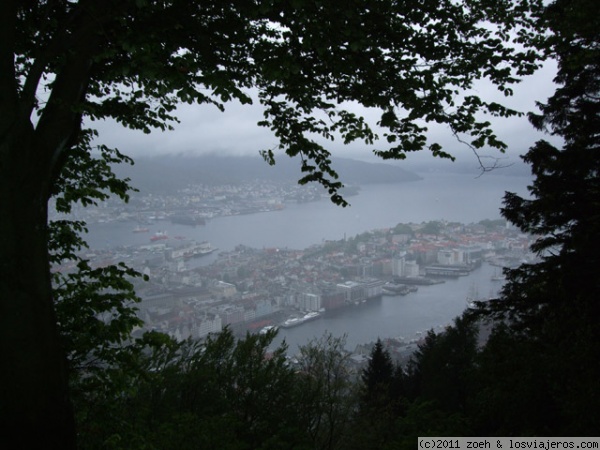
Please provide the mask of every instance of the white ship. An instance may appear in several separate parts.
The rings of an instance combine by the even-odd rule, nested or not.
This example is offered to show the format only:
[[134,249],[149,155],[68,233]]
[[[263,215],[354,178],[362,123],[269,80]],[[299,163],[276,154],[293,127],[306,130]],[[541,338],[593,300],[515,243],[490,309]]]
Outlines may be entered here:
[[305,315],[301,317],[296,317],[288,319],[280,326],[283,328],[290,328],[299,325],[308,321],[316,319],[321,316],[319,312],[310,312]]

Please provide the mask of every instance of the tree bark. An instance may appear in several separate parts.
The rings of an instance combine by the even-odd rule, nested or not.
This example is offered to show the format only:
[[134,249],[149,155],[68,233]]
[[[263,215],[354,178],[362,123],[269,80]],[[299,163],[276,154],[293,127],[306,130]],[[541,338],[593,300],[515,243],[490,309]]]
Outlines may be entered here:
[[29,119],[19,120],[17,113],[9,127],[3,129],[0,139],[0,359],[3,365],[0,375],[0,448],[53,449],[75,449],[75,431],[73,413],[68,397],[66,359],[61,347],[53,305],[47,246],[47,167],[36,157],[34,131]]
[[[81,1],[73,11],[71,40],[64,50],[64,64],[58,69],[49,98],[35,127],[30,118],[33,112],[32,98],[18,89],[14,65],[17,0],[1,0],[0,5],[0,117],[0,360],[4,364],[0,374],[0,448],[51,449],[71,449],[76,447],[75,420],[69,397],[66,355],[61,347],[53,302],[47,239],[47,206],[52,186],[78,134],[81,120],[81,105],[89,80],[89,71],[95,54],[100,48],[100,15],[105,20],[111,18],[111,9],[99,7],[94,1]],[[37,91],[40,69],[28,74],[29,95]],[[45,67],[46,61],[35,62]]]

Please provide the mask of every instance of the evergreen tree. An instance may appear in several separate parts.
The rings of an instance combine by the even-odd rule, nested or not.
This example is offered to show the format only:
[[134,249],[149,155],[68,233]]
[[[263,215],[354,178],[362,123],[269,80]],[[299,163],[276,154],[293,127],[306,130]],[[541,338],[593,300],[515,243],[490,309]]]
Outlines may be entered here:
[[443,410],[465,414],[471,391],[473,365],[477,351],[477,328],[469,317],[463,316],[455,319],[454,325],[447,328],[443,333],[436,334],[431,330],[427,335],[425,341],[414,354],[409,365],[409,385],[412,389],[413,398],[432,401]]
[[378,338],[370,354],[368,365],[362,370],[361,379],[363,388],[362,399],[363,404],[368,404],[372,403],[377,404],[385,400],[385,397],[389,397],[390,389],[394,379],[395,371],[394,364],[388,351],[384,348],[380,339]]
[[600,147],[598,131],[600,127],[600,23],[595,2],[588,0],[558,0],[548,6],[545,19],[553,33],[551,55],[558,60],[558,74],[555,80],[559,87],[546,104],[540,104],[541,114],[529,116],[534,127],[548,132],[564,143],[561,149],[544,140],[537,142],[523,158],[531,164],[534,180],[529,189],[532,195],[532,199],[524,199],[514,194],[506,194],[503,215],[522,230],[539,237],[532,248],[540,255],[541,262],[523,266],[510,272],[503,301],[498,306],[500,310],[508,309],[520,320],[537,319],[543,311],[563,314],[564,307],[583,318],[597,318],[600,310],[600,280],[598,276],[600,239]]
[[395,422],[400,413],[400,407],[404,399],[400,399],[400,393],[397,386],[400,381],[397,377],[401,371],[393,362],[389,353],[379,338],[371,351],[368,365],[362,370],[359,385],[359,408],[355,419],[357,423],[353,436],[351,448],[362,449],[381,449],[393,438]]
[[[598,384],[600,369],[597,356],[600,352],[600,329],[597,324],[600,316],[600,148],[600,22],[597,3],[591,0],[556,0],[547,6],[543,19],[550,30],[550,55],[558,62],[557,89],[545,104],[539,104],[540,114],[530,114],[530,120],[535,127],[554,136],[553,143],[541,139],[523,157],[531,166],[534,177],[530,190],[531,198],[526,199],[513,194],[506,194],[503,215],[522,230],[538,237],[532,248],[541,260],[508,271],[508,281],[501,298],[486,305],[486,313],[509,319],[506,323],[509,328],[497,332],[490,343],[502,348],[502,342],[517,346],[517,351],[504,353],[505,361],[499,360],[501,352],[495,352],[483,368],[491,372],[507,372],[507,380],[505,386],[496,377],[496,398],[501,401],[501,392],[506,392],[509,398],[527,390],[538,394],[529,402],[545,412],[521,422],[531,424],[527,430],[515,425],[515,432],[544,434],[549,430],[568,435],[595,433],[600,422]],[[521,377],[515,380],[508,372],[520,373]],[[513,413],[505,407],[506,419]],[[517,398],[512,406],[521,404]]]
[[473,372],[469,414],[475,435],[486,436],[504,436],[563,435],[562,419],[554,388],[562,383],[561,378],[552,367],[551,360],[557,356],[552,347],[556,343],[533,339],[529,336],[516,333],[505,324],[499,324],[492,333],[485,347],[475,360],[476,368]]

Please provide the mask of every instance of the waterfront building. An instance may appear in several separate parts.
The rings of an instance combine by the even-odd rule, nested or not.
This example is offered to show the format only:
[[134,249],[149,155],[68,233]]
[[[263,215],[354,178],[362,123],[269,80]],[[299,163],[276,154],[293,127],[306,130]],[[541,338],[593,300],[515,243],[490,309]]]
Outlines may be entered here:
[[365,299],[371,299],[379,297],[382,295],[382,286],[384,285],[384,281],[377,279],[368,279],[363,281],[363,286]]
[[405,255],[404,253],[399,256],[394,257],[392,260],[392,275],[395,276],[401,276],[399,277],[405,276]]
[[482,262],[483,255],[484,251],[481,245],[477,244],[473,244],[471,245],[463,246],[458,249],[462,252],[462,264],[469,265],[476,265]]
[[245,312],[243,307],[226,304],[227,305],[221,305],[217,307],[216,311],[221,318],[223,326],[228,325],[233,325],[244,321],[244,314]]
[[331,291],[325,293],[322,297],[322,307],[326,310],[334,310],[343,306],[345,306],[345,296],[344,292],[336,291]]
[[364,289],[362,284],[354,281],[347,281],[336,285],[339,291],[341,291],[344,295],[345,302],[348,304],[360,302],[364,297]]
[[272,314],[274,310],[273,307],[272,302],[269,300],[264,299],[256,302],[255,311],[255,316],[258,318],[268,315]]
[[254,321],[256,318],[256,310],[253,308],[249,308],[251,309],[245,309],[244,312],[244,321],[248,323]]
[[404,264],[404,277],[411,278],[415,278],[420,276],[420,268],[416,261],[414,260],[407,260]]
[[303,293],[298,294],[298,306],[300,310],[307,311],[319,311],[322,307],[322,300],[321,295],[312,293],[303,292]]
[[464,253],[456,248],[452,249],[448,248],[446,249],[442,249],[438,250],[437,257],[437,263],[441,265],[446,265],[451,266],[464,264]]

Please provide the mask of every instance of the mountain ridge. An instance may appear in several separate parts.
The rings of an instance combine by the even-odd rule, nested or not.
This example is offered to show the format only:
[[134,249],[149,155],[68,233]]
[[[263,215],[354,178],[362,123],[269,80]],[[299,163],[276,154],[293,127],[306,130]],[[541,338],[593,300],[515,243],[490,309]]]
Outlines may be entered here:
[[[297,182],[302,176],[299,158],[278,157],[275,166],[269,166],[261,157],[220,155],[161,155],[135,158],[133,166],[122,164],[112,168],[118,176],[131,178],[133,186],[144,192],[173,191],[195,183],[218,185],[227,184],[236,184],[259,179],[276,182]],[[371,163],[345,158],[332,158],[332,166],[340,176],[340,180],[346,185],[359,185],[379,183],[395,183],[421,180],[420,176],[413,172],[386,163]]]

